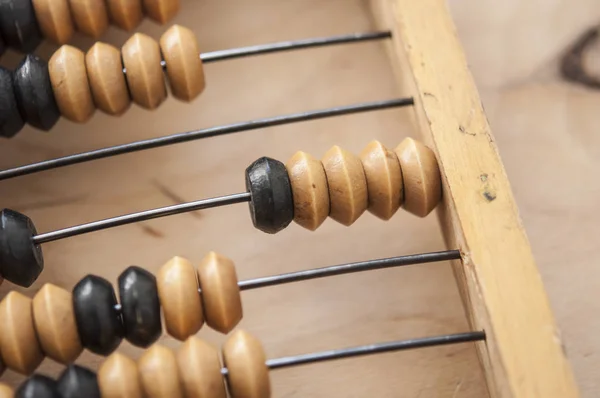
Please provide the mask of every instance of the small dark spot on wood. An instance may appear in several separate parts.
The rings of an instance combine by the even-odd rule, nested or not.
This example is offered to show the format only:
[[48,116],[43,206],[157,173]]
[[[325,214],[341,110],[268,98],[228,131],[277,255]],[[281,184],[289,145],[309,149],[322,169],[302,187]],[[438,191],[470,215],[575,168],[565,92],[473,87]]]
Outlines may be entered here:
[[140,228],[141,226],[143,232],[148,235],[155,238],[159,238],[160,239],[165,237],[165,235],[161,232],[147,225],[141,224],[140,223]]
[[469,135],[474,136],[477,134],[469,132],[468,132],[464,126],[460,125],[459,124],[459,128],[458,128],[461,133]]
[[482,182],[487,182],[488,176],[488,174],[482,174],[481,173],[480,178]]
[[485,190],[483,193],[483,195],[488,202],[491,202],[496,199],[496,195],[492,192]]
[[312,187],[314,189],[316,189],[316,186],[313,182]]
[[423,62],[421,62],[421,66],[424,67],[425,67],[425,63]]
[[434,98],[436,98],[432,93],[428,92],[424,92],[423,94],[424,96],[428,96]]

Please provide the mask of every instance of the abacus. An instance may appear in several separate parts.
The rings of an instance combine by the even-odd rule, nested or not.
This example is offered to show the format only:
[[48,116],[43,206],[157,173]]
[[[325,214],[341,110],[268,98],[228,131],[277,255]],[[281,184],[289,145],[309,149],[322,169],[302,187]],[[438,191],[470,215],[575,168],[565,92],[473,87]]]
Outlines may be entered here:
[[[335,145],[319,160],[305,152],[298,152],[285,163],[263,155],[249,165],[245,173],[246,191],[127,214],[39,234],[26,214],[6,209],[1,212],[0,271],[6,280],[26,287],[45,275],[40,246],[52,241],[178,213],[228,206],[221,214],[235,211],[235,203],[248,202],[253,227],[276,236],[258,235],[256,239],[274,239],[280,246],[287,237],[282,231],[293,221],[308,230],[328,227],[327,217],[347,226],[362,222],[368,212],[392,223],[400,207],[421,218],[437,209],[448,250],[354,262],[287,273],[280,270],[258,278],[237,278],[248,266],[212,251],[196,265],[182,257],[173,257],[154,274],[138,266],[120,268],[118,280],[118,300],[109,278],[99,270],[64,289],[48,283],[31,298],[11,291],[0,304],[0,317],[11,320],[0,326],[0,352],[9,369],[31,376],[45,356],[67,366],[56,379],[35,373],[16,389],[16,397],[106,396],[269,397],[271,392],[270,370],[365,355],[475,341],[490,397],[574,397],[578,395],[509,186],[451,20],[441,0],[372,2],[372,11],[381,28],[394,67],[409,96],[274,117],[175,134],[52,159],[1,171],[0,178],[8,179],[108,157],[143,150],[196,140],[200,148],[220,139],[200,140],[210,137],[359,112],[403,107],[414,111],[416,128],[423,139],[397,139],[393,150],[367,136],[360,156]],[[245,331],[239,321],[254,317],[270,322],[269,315],[246,310],[246,298],[241,291],[358,272],[397,268],[402,272],[438,261],[451,261],[469,323],[468,331],[380,342],[367,337],[368,344],[326,344],[327,351],[313,349],[306,355],[292,347],[283,355],[273,355],[258,333]],[[215,346],[195,336],[203,324],[225,335],[221,358]],[[106,357],[96,372],[73,363],[84,349]],[[123,340],[145,349],[137,361],[116,350]],[[182,343],[176,351],[157,341],[163,330]],[[438,391],[438,396],[459,396],[455,388]],[[295,331],[288,329],[282,340],[294,339]],[[12,394],[10,387],[2,387],[0,394]],[[351,227],[335,234],[350,233]]]

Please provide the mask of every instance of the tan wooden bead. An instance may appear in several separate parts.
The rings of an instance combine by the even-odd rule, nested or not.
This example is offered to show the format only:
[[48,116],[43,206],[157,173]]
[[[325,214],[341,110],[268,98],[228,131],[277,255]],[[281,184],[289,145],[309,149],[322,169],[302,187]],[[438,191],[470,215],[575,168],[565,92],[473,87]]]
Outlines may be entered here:
[[135,103],[147,109],[155,109],[165,100],[167,95],[163,72],[161,64],[161,55],[159,45],[155,40],[148,36],[140,33],[136,33],[125,43],[122,49],[122,59],[127,72],[126,76],[131,95]]
[[164,24],[170,20],[178,13],[180,6],[180,0],[143,0],[144,8],[145,12],[148,16],[150,18],[161,24]]
[[354,223],[363,213],[366,209],[368,204],[368,195],[366,178],[361,161],[358,157],[343,149],[338,146],[333,146],[325,155],[322,161],[327,178],[330,200],[330,217],[344,225],[348,226]]
[[70,4],[71,13],[78,31],[97,39],[106,31],[109,23],[108,13],[105,1],[93,0],[69,0]]
[[9,368],[22,374],[29,375],[36,369],[43,359],[43,354],[37,337],[32,314],[32,300],[18,292],[12,291],[7,294],[0,304],[0,345],[0,349],[4,363]]
[[110,45],[100,42],[96,42],[86,54],[85,60],[91,92],[97,108],[110,115],[120,115],[128,109],[131,103],[126,80],[123,72],[123,68],[120,51],[116,48]]
[[37,21],[41,31],[45,37],[59,44],[65,44],[69,42],[74,32],[75,27],[72,18],[68,0],[32,0]]
[[161,36],[160,43],[162,54],[166,63],[166,69],[171,89],[173,96],[184,101],[190,101],[197,97],[205,88],[205,80],[202,62],[199,56],[199,48],[195,35],[191,30],[178,25],[174,25]]
[[316,230],[325,220],[329,216],[330,208],[330,200],[327,179],[323,165],[320,161],[314,158],[309,154],[299,151],[290,158],[286,165],[291,184],[294,204],[294,221],[300,225],[312,231]]
[[428,215],[437,205],[440,201],[442,192],[441,185],[441,178],[438,164],[433,151],[420,142],[410,138],[405,138],[395,150],[401,166],[404,184],[404,208],[411,213],[421,217]]
[[195,337],[190,337],[179,349],[177,353],[177,360],[181,381],[186,398],[226,398],[227,396],[223,377],[221,373],[221,364],[217,349],[205,341]]
[[99,388],[103,398],[143,398],[143,391],[140,382],[138,370],[135,361],[117,352],[115,352],[108,357],[100,367],[97,376]]
[[143,18],[142,0],[107,0],[108,9],[111,20],[114,24],[123,29],[129,31],[133,30],[137,26],[139,25]]
[[172,336],[177,339],[182,341],[195,334],[199,331],[204,322],[201,297],[198,291],[198,285],[196,273],[191,263],[186,259],[179,257],[175,257],[162,266],[157,275],[157,284],[160,302],[162,306],[166,330]]
[[214,252],[210,252],[202,261],[198,268],[198,277],[201,290],[204,307],[204,312],[207,325],[216,330],[222,333],[229,333],[241,320],[243,315],[241,298],[235,266],[232,260]]
[[14,392],[12,388],[6,384],[0,383],[0,398],[14,398]]
[[403,199],[403,183],[402,174],[399,161],[397,155],[392,151],[386,148],[378,141],[373,141],[363,150],[360,156],[367,181],[368,197],[369,206],[368,210],[373,214],[381,219],[388,220],[394,215],[400,206]]
[[252,335],[242,330],[238,330],[230,336],[224,345],[222,350],[224,364],[228,370],[228,381],[229,391],[232,398],[269,398],[271,393],[270,386],[269,371],[265,364],[266,358],[264,351],[260,342]]
[[32,304],[33,308],[33,318],[39,341],[43,351],[49,357],[61,363],[68,364],[74,361],[81,353],[83,349],[79,337],[73,308],[72,295],[70,292],[51,284],[45,284],[39,292],[34,296]]
[[82,123],[90,119],[96,109],[93,100],[87,74],[84,53],[80,50],[72,46],[64,45],[51,56],[48,66],[50,78],[52,85],[54,94],[59,110],[64,117],[72,121]]
[[160,345],[156,344],[146,350],[138,362],[138,366],[141,383],[146,398],[161,398],[165,397],[174,398],[182,398],[183,394],[178,374],[177,360],[172,350]]

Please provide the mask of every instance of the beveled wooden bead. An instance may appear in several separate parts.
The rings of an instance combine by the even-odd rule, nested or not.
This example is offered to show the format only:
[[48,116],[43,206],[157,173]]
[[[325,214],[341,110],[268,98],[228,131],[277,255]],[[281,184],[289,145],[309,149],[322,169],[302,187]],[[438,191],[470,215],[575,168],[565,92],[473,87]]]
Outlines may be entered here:
[[174,398],[182,398],[183,394],[180,383],[178,373],[177,361],[174,353],[169,349],[160,345],[155,344],[144,353],[138,362],[138,366],[142,388],[147,398],[161,398],[165,397]]
[[269,372],[265,363],[266,357],[261,344],[254,336],[242,330],[238,330],[231,335],[224,345],[222,352],[224,364],[228,370],[228,381],[229,391],[232,398],[269,398],[271,393],[270,386]]
[[327,178],[329,191],[330,203],[330,217],[344,225],[348,226],[354,223],[363,213],[366,209],[368,204],[368,195],[366,178],[361,161],[358,157],[343,149],[338,146],[334,146],[330,150],[326,152],[322,161]]
[[35,374],[26,380],[15,392],[15,398],[62,398],[62,397],[58,390],[56,381],[46,376],[38,374]]
[[61,114],[66,118],[72,121],[80,123],[86,122],[93,115],[95,108],[89,84],[85,62],[85,54],[80,50],[72,46],[64,45],[50,57],[49,65],[49,72],[56,101]]
[[11,47],[18,51],[25,53],[32,52],[39,45],[42,40],[42,36],[37,23],[35,14],[31,0],[0,0],[0,33],[7,46]]
[[369,211],[376,216],[384,220],[389,220],[396,212],[400,206],[403,198],[403,185],[402,174],[399,161],[396,154],[386,148],[379,141],[373,141],[363,150],[360,156],[367,181]]
[[108,11],[104,0],[69,0],[71,12],[77,28],[77,30],[96,39],[100,37],[106,30],[109,24]]
[[143,0],[144,9],[148,17],[162,24],[163,24],[170,20],[178,13],[180,6],[180,0]]
[[3,360],[7,367],[22,374],[28,375],[34,371],[39,365],[43,359],[43,354],[37,337],[32,314],[32,300],[29,298],[15,291],[10,291],[0,303],[0,345],[0,349]]
[[198,268],[198,278],[203,300],[205,320],[208,326],[222,333],[229,333],[241,320],[243,315],[241,299],[237,276],[234,263],[228,258],[211,251],[209,254],[204,257]]
[[171,89],[173,96],[184,101],[190,101],[197,97],[203,90],[205,86],[205,80],[202,62],[199,56],[199,48],[195,35],[191,30],[178,25],[174,25],[161,36],[160,43],[162,54],[166,63],[166,69]]
[[110,16],[113,23],[123,29],[129,31],[133,30],[143,19],[142,0],[107,0],[107,3]]
[[143,392],[141,387],[137,365],[132,359],[117,352],[115,352],[108,357],[101,365],[97,374],[99,389],[103,398],[143,398]]
[[167,95],[163,72],[161,64],[161,55],[158,43],[150,37],[144,34],[136,33],[126,42],[122,48],[122,59],[127,72],[126,76],[131,96],[135,103],[147,109],[155,109],[165,100]]
[[181,381],[186,398],[226,398],[227,396],[223,377],[221,373],[221,365],[217,349],[203,340],[195,337],[190,337],[179,349],[176,355]]
[[[1,383],[0,384],[0,398],[14,398],[14,393],[12,388],[5,384]],[[1,371],[0,373],[1,375]]]
[[77,365],[70,364],[63,372],[57,381],[57,388],[60,394],[61,398],[101,398],[100,391],[98,385],[96,374],[90,370]]
[[78,333],[73,306],[71,293],[63,289],[51,284],[46,284],[36,294],[33,299],[33,318],[39,341],[43,351],[47,356],[61,363],[66,364],[71,363],[79,356],[83,349]]
[[73,34],[75,29],[70,10],[68,0],[32,0],[38,24],[44,36],[58,44],[65,44],[69,42]]
[[90,49],[87,53],[85,59],[86,66],[91,92],[96,106],[102,111],[111,115],[121,115],[129,108],[131,101],[127,85],[126,79],[123,73],[123,67],[120,50],[108,44],[97,42]]
[[287,162],[286,166],[289,176],[292,188],[294,208],[294,221],[300,225],[312,231],[316,230],[325,220],[329,216],[330,208],[330,202],[327,178],[321,161],[313,158],[310,154],[299,151]]
[[442,192],[440,171],[433,151],[420,142],[406,137],[395,150],[399,160],[403,174],[404,188],[404,208],[408,211],[420,217],[424,217],[430,213],[437,205],[440,201]]
[[182,341],[195,334],[199,331],[204,322],[201,297],[198,291],[198,285],[196,273],[191,263],[186,259],[179,257],[175,257],[161,267],[157,275],[157,284],[160,301],[163,311],[165,326],[168,333],[175,338]]

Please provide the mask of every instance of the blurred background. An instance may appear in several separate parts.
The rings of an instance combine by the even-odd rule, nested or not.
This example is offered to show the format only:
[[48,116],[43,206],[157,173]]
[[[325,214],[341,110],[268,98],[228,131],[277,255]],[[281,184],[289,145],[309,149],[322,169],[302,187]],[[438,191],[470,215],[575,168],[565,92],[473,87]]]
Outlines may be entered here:
[[[450,1],[449,5],[480,92],[571,361],[584,397],[599,397],[600,321],[594,315],[600,311],[600,278],[597,227],[600,218],[595,206],[600,200],[600,156],[599,90],[566,80],[560,71],[561,62],[581,36],[600,23],[598,0]],[[24,212],[33,219],[40,232],[135,211],[244,190],[244,169],[261,155],[285,161],[300,149],[318,158],[336,144],[357,154],[374,138],[393,149],[405,136],[420,137],[409,121],[410,110],[396,109],[267,129],[172,146],[0,182],[0,206]],[[263,117],[408,95],[397,89],[382,43],[363,43],[206,64],[207,89],[190,105],[171,98],[152,113],[135,106],[119,119],[97,112],[91,121],[82,126],[63,120],[49,133],[26,129],[13,139],[0,142],[0,169],[130,141]],[[329,220],[314,233],[293,224],[273,237],[253,229],[245,203],[240,205],[153,220],[44,245],[46,268],[39,281],[24,293],[32,295],[47,281],[70,290],[87,273],[99,274],[114,283],[127,266],[135,264],[155,272],[172,256],[179,255],[197,263],[212,249],[234,259],[241,279],[353,261],[443,249],[443,243],[435,215],[421,220],[402,211],[386,223],[366,213],[349,228]],[[464,331],[468,328],[450,267],[446,264],[431,264],[263,289],[242,294],[245,314],[241,326],[260,337],[270,357],[412,337]],[[274,397],[334,396],[339,397],[480,397],[486,394],[474,347],[465,345],[374,356],[273,372]],[[260,43],[373,30],[374,26],[366,0],[217,1],[182,0],[181,13],[164,27],[145,20],[138,29],[156,39],[174,22],[193,29],[204,52]],[[592,43],[582,57],[589,74],[600,75],[600,46]],[[131,34],[113,27],[100,39],[120,47]],[[85,352],[78,362],[96,369],[102,358]],[[198,335],[219,345],[224,338],[204,327]],[[62,368],[48,359],[39,371],[55,376]],[[14,67],[22,57],[14,52],[1,59],[3,66]],[[124,342],[119,349],[137,359],[141,351]],[[47,60],[56,48],[47,42],[37,52]],[[79,36],[73,43],[86,51],[92,40]],[[16,384],[23,378],[7,370],[2,379]],[[180,343],[165,335],[160,343],[175,348]],[[0,297],[15,287],[5,282],[0,289]]]

